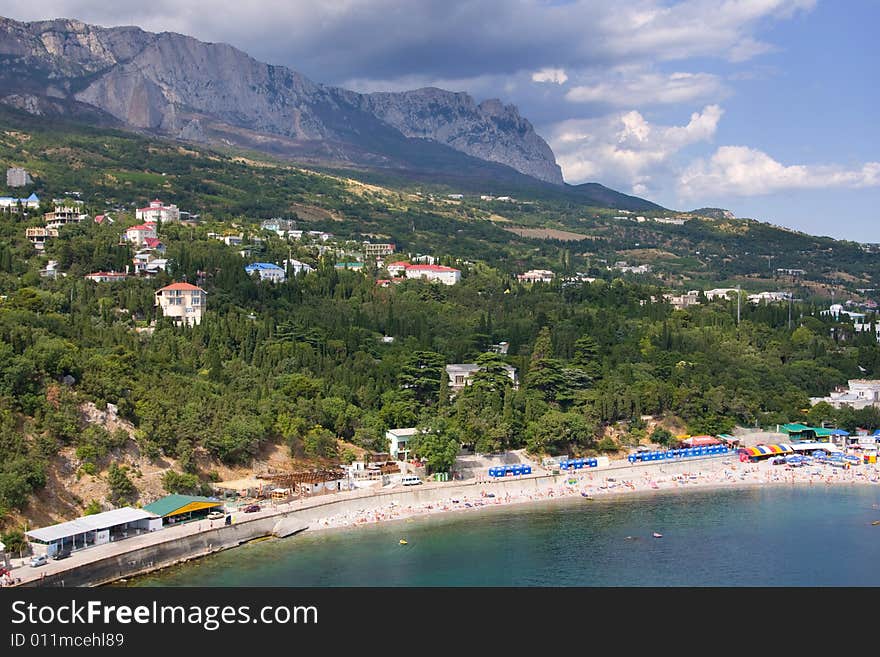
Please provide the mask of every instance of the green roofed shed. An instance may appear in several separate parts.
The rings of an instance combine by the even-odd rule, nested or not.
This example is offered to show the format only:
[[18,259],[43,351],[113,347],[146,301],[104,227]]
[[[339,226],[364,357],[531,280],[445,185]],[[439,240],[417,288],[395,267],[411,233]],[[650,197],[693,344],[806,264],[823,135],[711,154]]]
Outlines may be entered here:
[[786,433],[793,439],[806,439],[810,440],[822,438],[828,438],[834,434],[835,429],[820,427],[812,427],[799,423],[790,423],[779,426],[780,431]]
[[221,510],[223,505],[222,501],[205,497],[176,494],[171,494],[144,506],[145,510],[162,517],[166,524],[179,521],[203,517],[213,510]]
[[794,433],[801,433],[811,428],[801,423],[789,423],[781,425],[780,429],[781,431],[789,434]]

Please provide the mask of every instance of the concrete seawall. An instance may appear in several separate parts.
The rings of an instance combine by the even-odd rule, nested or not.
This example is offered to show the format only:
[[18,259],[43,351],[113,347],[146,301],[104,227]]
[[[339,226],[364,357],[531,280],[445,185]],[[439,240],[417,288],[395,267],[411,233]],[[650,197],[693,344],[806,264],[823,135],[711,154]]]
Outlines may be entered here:
[[[95,552],[96,558],[42,578],[24,582],[20,586],[54,586],[63,587],[100,586],[120,579],[144,574],[182,562],[234,547],[258,538],[272,536],[285,537],[307,529],[321,519],[334,515],[375,510],[386,507],[393,501],[402,506],[437,502],[457,497],[478,498],[482,492],[491,492],[498,496],[536,493],[573,477],[589,476],[594,484],[600,484],[608,477],[632,479],[646,475],[652,476],[696,472],[710,460],[714,469],[721,456],[710,457],[632,465],[626,464],[599,469],[585,469],[559,475],[538,475],[479,482],[474,481],[433,483],[380,492],[356,491],[332,494],[298,501],[280,507],[275,512],[252,519],[241,513],[235,514],[235,523],[182,536],[173,536],[173,531],[167,530],[111,544],[113,554],[101,555]],[[79,553],[84,556],[107,545]]]

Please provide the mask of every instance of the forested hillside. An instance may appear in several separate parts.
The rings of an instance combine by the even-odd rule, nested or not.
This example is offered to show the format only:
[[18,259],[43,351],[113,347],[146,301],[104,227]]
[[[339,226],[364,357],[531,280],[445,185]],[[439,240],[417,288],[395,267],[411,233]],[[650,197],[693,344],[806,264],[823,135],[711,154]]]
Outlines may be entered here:
[[[200,153],[119,133],[63,128],[54,132],[22,123],[6,126],[0,137],[0,157],[30,170],[45,206],[39,211],[0,214],[0,517],[12,519],[42,488],[60,449],[76,448],[72,465],[82,476],[112,478],[113,503],[137,501],[138,491],[113,459],[128,436],[84,421],[83,403],[115,404],[122,419],[132,422],[137,449],[152,460],[173,457],[179,469],[167,485],[176,490],[198,490],[211,476],[193,455],[207,453],[221,462],[247,464],[266,443],[283,443],[300,465],[350,459],[338,439],[375,451],[387,451],[386,429],[419,425],[432,429],[415,447],[434,470],[446,470],[461,443],[483,452],[525,447],[537,453],[587,454],[636,443],[645,436],[645,414],[683,424],[690,433],[719,433],[735,426],[830,420],[846,428],[880,428],[877,413],[810,409],[809,399],[853,378],[880,377],[880,349],[873,336],[818,314],[827,305],[800,300],[791,305],[742,305],[738,324],[735,300],[717,300],[677,312],[665,301],[659,277],[621,277],[598,265],[592,243],[519,238],[486,217],[504,211],[511,225],[538,225],[539,216],[574,230],[581,227],[572,217],[594,211],[575,207],[554,213],[553,206],[448,202],[406,189],[391,191],[267,162],[249,162],[219,153]],[[336,269],[337,254],[318,255],[316,242],[286,240],[259,228],[259,220],[277,215],[295,218],[301,227],[332,231],[343,250],[372,234],[396,243],[399,252],[429,253],[462,270],[462,281],[453,287],[411,280],[387,287],[377,286],[375,265],[356,271]],[[156,194],[201,217],[192,225],[163,225],[158,229],[170,262],[167,274],[98,284],[82,278],[88,272],[123,269],[131,260],[131,247],[119,243],[123,229],[136,223],[132,210]],[[40,255],[24,237],[25,227],[39,225],[50,198],[77,190],[91,215],[109,211],[116,223],[65,225]],[[666,227],[670,250],[679,238],[719,245],[713,236],[721,230],[731,253],[772,246],[784,231],[745,222],[747,235],[701,219]],[[207,312],[198,327],[178,327],[156,314],[153,294],[161,286],[186,279],[207,290]],[[275,262],[292,256],[317,268],[276,285],[248,277],[240,251],[207,234],[242,233],[254,259]],[[853,260],[853,278],[868,276],[872,256],[851,245],[801,235],[796,248],[827,244]],[[473,384],[452,397],[443,370],[445,363],[481,363]],[[602,209],[600,238],[634,250],[629,231],[648,230],[638,224],[616,225]],[[550,267],[561,275],[551,284],[523,285],[514,274],[532,267]],[[54,279],[38,275],[50,258],[65,275]],[[563,280],[563,274],[589,268],[595,281]],[[708,273],[718,279],[736,271],[736,259]],[[500,365],[506,363],[518,369],[519,386],[515,388]],[[488,353],[491,344],[509,342],[507,355]]]

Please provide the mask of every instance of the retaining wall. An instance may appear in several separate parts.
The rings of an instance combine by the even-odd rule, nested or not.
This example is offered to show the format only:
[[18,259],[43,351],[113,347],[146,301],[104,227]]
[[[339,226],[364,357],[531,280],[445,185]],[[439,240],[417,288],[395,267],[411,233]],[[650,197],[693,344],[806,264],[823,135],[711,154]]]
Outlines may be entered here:
[[497,480],[431,483],[387,491],[357,491],[332,494],[295,502],[287,507],[281,506],[277,513],[250,520],[240,513],[235,514],[235,522],[187,536],[176,537],[142,546],[123,541],[113,545],[125,551],[91,561],[41,579],[25,582],[20,586],[97,586],[121,579],[143,574],[185,561],[237,546],[257,538],[274,535],[283,537],[306,529],[322,518],[336,515],[383,508],[393,501],[402,506],[430,503],[457,497],[473,500],[490,491],[497,496],[527,494],[545,489],[548,485],[561,484],[572,477],[598,485],[609,477],[633,479],[648,474],[652,476],[698,472],[702,464],[732,455],[622,465],[603,468],[586,468],[558,474],[501,478]]

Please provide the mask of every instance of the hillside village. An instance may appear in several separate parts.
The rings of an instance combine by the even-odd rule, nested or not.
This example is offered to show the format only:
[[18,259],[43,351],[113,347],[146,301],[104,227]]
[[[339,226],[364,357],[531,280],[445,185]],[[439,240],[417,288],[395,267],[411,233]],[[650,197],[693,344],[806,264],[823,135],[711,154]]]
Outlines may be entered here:
[[[124,504],[145,505],[167,494],[208,494],[256,477],[295,477],[294,490],[317,492],[344,472],[367,483],[412,470],[422,476],[453,472],[458,454],[527,450],[530,457],[622,455],[639,445],[660,444],[670,436],[722,433],[738,425],[766,425],[799,419],[872,429],[880,424],[876,403],[846,403],[845,382],[880,374],[880,335],[871,288],[857,276],[832,299],[805,295],[808,270],[783,266],[751,288],[746,275],[735,286],[690,288],[660,249],[637,249],[643,238],[621,232],[614,251],[582,252],[570,248],[572,234],[588,248],[596,241],[577,233],[515,236],[496,226],[500,213],[545,212],[540,201],[449,195],[464,215],[433,214],[443,204],[420,192],[402,193],[296,172],[298,186],[322,191],[292,204],[288,216],[227,214],[169,193],[117,195],[112,202],[81,192],[38,196],[46,174],[10,173],[21,195],[0,197],[0,228],[9,240],[0,250],[0,346],[9,357],[0,369],[7,441],[22,456],[0,468],[0,479],[15,476],[15,487],[0,488],[0,514],[9,528],[25,518],[43,524]],[[675,232],[707,220],[694,216],[650,217],[608,209],[596,214],[596,233],[650,224]],[[341,204],[327,189],[357,190]],[[405,210],[387,209],[405,199]]]

